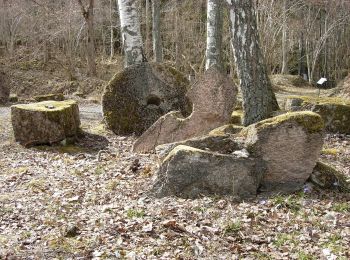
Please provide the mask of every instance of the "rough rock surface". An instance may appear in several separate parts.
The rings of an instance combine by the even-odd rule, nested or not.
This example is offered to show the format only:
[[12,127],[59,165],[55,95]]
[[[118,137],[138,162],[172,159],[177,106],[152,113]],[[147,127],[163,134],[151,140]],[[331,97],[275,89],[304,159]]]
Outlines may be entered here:
[[190,103],[186,97],[186,93],[189,87],[189,83],[185,76],[172,67],[163,64],[155,63],[142,63],[142,64],[131,66],[116,74],[106,87],[102,98],[103,112],[105,120],[107,125],[114,133],[122,135],[134,133],[140,135],[163,115],[173,110],[177,110],[186,116],[190,113]]
[[134,144],[134,151],[141,152],[147,152],[153,150],[157,145],[179,141],[206,134],[210,131],[220,126],[227,124],[230,120],[236,99],[237,89],[233,82],[230,80],[216,68],[212,67],[211,69],[207,70],[203,77],[192,86],[188,93],[189,98],[193,104],[193,111],[189,117],[183,118],[179,112],[173,111],[163,116],[150,127]]
[[348,192],[350,192],[350,183],[346,181],[346,179],[344,175],[333,167],[321,161],[318,161],[310,177],[310,181],[321,188],[326,189],[337,189],[341,191]]
[[303,96],[299,97],[298,96],[294,97],[289,97],[286,101],[285,109],[288,111],[309,110],[319,114],[323,119],[325,123],[326,130],[335,133],[350,134],[350,100],[343,99],[339,98],[315,98]]
[[240,132],[244,127],[240,125],[230,124],[226,125],[224,125],[212,130],[212,131],[209,132],[209,135],[219,135],[232,134],[236,134]]
[[35,96],[34,99],[34,100],[38,102],[47,101],[63,101],[64,99],[64,95],[61,93],[57,94],[51,94]]
[[0,73],[0,104],[5,104],[9,101],[10,91],[9,86],[7,84],[6,75],[1,70]]
[[28,146],[42,144],[50,144],[58,142],[68,138],[75,138],[78,133],[80,124],[79,111],[77,103],[71,100],[65,101],[46,101],[38,103],[15,105],[11,107],[11,112],[12,122],[15,139],[23,145]]
[[253,157],[262,160],[264,167],[264,175],[260,189],[261,191],[286,193],[294,191],[300,188],[310,176],[320,154],[323,143],[323,130],[324,126],[322,118],[314,112],[295,112],[285,114],[269,119],[260,122],[250,126],[243,130],[246,137],[245,144],[247,149]]
[[229,194],[242,197],[255,194],[259,191],[269,193],[288,193],[300,189],[312,173],[322,148],[324,123],[322,119],[317,113],[308,112],[299,112],[289,113],[265,120],[245,128],[237,135],[209,135],[180,142],[161,145],[155,149],[162,162],[157,174],[158,178],[153,189],[156,196],[165,196],[174,195],[184,197],[194,197],[203,194]]
[[229,134],[223,134],[225,135],[220,134],[218,135],[210,134],[205,136],[193,138],[178,142],[170,143],[165,144],[157,146],[155,149],[159,159],[163,159],[176,147],[180,145],[188,146],[202,150],[214,152],[222,154],[230,154],[235,151],[240,150],[244,148],[244,144],[241,139],[235,138]]
[[255,165],[254,160],[247,158],[238,158],[231,155],[227,155],[209,152],[186,146],[180,145],[175,148],[164,160],[159,170],[159,178],[153,187],[153,193],[157,196],[161,197],[166,196],[173,195],[186,198],[193,198],[202,195],[224,195],[228,194],[243,197],[248,197],[256,194],[259,183],[259,178],[255,171]]

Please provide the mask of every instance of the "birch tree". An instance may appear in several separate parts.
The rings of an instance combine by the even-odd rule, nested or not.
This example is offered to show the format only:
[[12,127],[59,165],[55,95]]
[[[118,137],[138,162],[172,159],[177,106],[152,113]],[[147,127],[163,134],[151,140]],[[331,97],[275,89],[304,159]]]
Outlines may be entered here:
[[223,25],[222,12],[222,1],[214,0],[208,0],[207,5],[207,35],[206,58],[206,70],[210,68],[211,66],[215,65],[222,70],[222,29]]
[[288,64],[288,55],[287,36],[287,26],[288,28],[287,21],[287,0],[283,0],[283,15],[282,20],[283,18],[282,25],[282,68],[281,73],[283,74],[287,74],[289,73]]
[[266,68],[260,47],[258,32],[254,7],[251,0],[226,0],[230,10],[230,17],[232,37],[232,44],[236,66],[242,92],[244,116],[243,125],[249,125],[269,117],[273,111],[278,110],[278,105],[274,94],[272,90],[271,83],[268,77]]
[[162,52],[162,43],[160,33],[160,0],[153,0],[152,3],[152,30],[153,44],[153,48],[154,60],[157,62],[161,62],[163,61]]
[[125,57],[125,67],[127,67],[136,64],[142,63],[145,59],[143,53],[143,44],[142,39],[139,19],[137,9],[137,0],[118,0],[118,4],[120,19],[122,35],[122,41]]

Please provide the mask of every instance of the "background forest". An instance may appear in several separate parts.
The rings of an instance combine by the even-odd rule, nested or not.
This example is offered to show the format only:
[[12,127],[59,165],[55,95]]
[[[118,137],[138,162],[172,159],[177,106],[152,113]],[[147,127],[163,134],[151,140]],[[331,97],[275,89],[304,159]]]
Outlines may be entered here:
[[[110,76],[120,69],[123,63],[120,27],[116,0],[81,1],[77,0],[1,0],[0,17],[0,58],[2,55],[5,66],[23,70],[35,70],[46,71],[55,76],[53,81],[70,81],[86,79],[87,74],[101,80],[109,80]],[[261,46],[270,74],[299,74],[311,82],[317,81],[321,76],[329,79],[328,86],[333,87],[348,74],[350,59],[349,35],[350,31],[350,3],[346,0],[255,0],[257,18],[261,41]],[[204,71],[205,63],[206,29],[206,0],[193,1],[163,0],[161,4],[161,25],[162,51],[164,60],[188,75],[194,76]],[[139,0],[139,12],[143,37],[145,55],[148,60],[153,60],[152,39],[152,0]],[[88,6],[93,9],[93,40],[96,59],[97,72],[88,70],[87,57],[88,28],[84,10],[88,11]],[[229,24],[227,10],[225,10],[223,46],[223,58],[227,72],[235,76],[235,71],[230,44]],[[44,85],[48,82],[44,81],[33,85]],[[91,84],[97,86],[102,83],[95,81]]]

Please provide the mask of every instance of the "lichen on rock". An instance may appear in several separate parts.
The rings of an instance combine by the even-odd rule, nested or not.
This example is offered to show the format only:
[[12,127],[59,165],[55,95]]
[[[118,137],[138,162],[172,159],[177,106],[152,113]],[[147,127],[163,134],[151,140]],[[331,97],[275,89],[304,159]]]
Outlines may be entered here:
[[[325,127],[328,131],[336,133],[350,134],[350,100],[340,98],[328,97],[320,97],[298,96],[291,96],[287,98],[285,110],[309,110],[319,114],[323,119],[325,123]],[[300,104],[296,104],[295,100],[301,100],[301,102],[297,102]]]
[[[295,122],[304,127],[309,133],[320,132],[324,129],[324,123],[320,115],[317,114],[313,112],[307,111],[303,111],[299,112],[293,112],[287,113],[271,118],[261,121],[255,124],[255,127],[260,128],[258,129],[269,128],[276,126],[278,126],[283,123],[294,122]],[[249,126],[248,128],[245,129],[249,129]]]

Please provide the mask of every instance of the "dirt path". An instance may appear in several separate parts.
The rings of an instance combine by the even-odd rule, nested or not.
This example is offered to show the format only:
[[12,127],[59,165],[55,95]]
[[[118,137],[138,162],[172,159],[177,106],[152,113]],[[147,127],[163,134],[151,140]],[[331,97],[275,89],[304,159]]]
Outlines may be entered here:
[[[309,189],[291,196],[279,196],[272,198],[257,198],[237,204],[232,198],[205,197],[194,201],[174,198],[154,199],[147,193],[152,184],[157,161],[154,155],[141,155],[130,152],[134,137],[117,136],[103,128],[101,110],[99,105],[80,105],[82,125],[87,134],[75,145],[64,147],[41,147],[26,149],[13,142],[9,108],[0,108],[0,259],[206,259],[322,259],[331,254],[346,259],[350,257],[349,247],[350,239],[349,194]],[[327,135],[324,147],[333,152],[322,156],[345,173],[350,174],[350,136]]]

